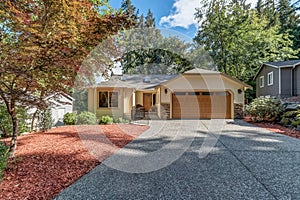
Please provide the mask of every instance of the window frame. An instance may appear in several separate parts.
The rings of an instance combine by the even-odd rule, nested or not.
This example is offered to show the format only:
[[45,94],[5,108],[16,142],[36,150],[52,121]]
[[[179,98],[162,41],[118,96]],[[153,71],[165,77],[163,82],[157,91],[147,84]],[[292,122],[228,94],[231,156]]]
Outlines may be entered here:
[[268,86],[269,86],[273,85],[274,79],[273,70],[271,73],[270,71],[267,75],[267,82]]
[[[119,91],[114,91],[104,90],[100,90],[102,91],[98,91],[98,109],[117,108],[119,108]],[[100,106],[100,104],[101,96],[100,98],[101,93],[106,93],[107,102],[107,106]],[[116,100],[116,102],[112,103],[112,98],[114,94],[117,94],[117,96],[115,100]],[[116,106],[112,106],[112,104],[116,104]]]
[[260,76],[259,79],[259,87],[262,88],[264,87],[264,76]]

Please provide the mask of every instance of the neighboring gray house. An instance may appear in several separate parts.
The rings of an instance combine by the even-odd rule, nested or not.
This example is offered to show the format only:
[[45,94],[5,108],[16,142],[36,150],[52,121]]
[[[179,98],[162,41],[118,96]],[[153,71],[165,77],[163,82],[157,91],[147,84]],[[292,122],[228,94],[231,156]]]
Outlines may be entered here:
[[285,98],[295,96],[300,96],[300,60],[292,60],[290,61],[268,62],[262,64],[262,65],[255,77],[256,83],[256,97],[265,96],[272,96],[281,98]]

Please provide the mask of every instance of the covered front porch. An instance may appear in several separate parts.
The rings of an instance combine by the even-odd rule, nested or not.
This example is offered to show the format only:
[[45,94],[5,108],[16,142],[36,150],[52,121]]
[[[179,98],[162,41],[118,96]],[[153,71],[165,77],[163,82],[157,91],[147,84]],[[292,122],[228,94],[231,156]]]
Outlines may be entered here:
[[98,118],[107,115],[111,116],[114,118],[121,118],[134,120],[139,119],[152,118],[150,119],[158,118],[157,111],[157,106],[158,98],[156,89],[138,90],[131,88],[96,87],[98,88],[90,88],[88,92],[89,98],[88,107],[88,111],[95,113]]

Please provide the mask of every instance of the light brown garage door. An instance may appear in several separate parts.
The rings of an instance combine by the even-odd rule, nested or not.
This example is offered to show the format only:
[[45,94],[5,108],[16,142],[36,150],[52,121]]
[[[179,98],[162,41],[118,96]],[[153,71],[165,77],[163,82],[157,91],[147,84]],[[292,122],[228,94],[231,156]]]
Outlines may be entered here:
[[231,93],[222,91],[218,92],[208,92],[200,91],[198,92],[176,92],[172,94],[172,117],[176,119],[183,118],[191,119],[192,118],[202,118],[206,119],[217,118],[231,118]]

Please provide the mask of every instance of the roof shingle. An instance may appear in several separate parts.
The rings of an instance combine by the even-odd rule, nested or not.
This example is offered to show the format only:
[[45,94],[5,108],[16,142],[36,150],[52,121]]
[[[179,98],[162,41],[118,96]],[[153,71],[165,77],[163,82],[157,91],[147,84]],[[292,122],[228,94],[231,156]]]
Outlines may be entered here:
[[279,68],[282,67],[293,67],[295,65],[300,64],[300,60],[290,60],[288,61],[269,62],[266,62],[262,64],[274,66]]

